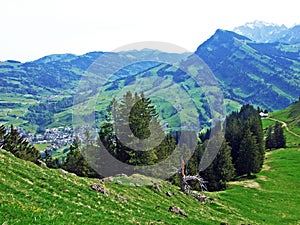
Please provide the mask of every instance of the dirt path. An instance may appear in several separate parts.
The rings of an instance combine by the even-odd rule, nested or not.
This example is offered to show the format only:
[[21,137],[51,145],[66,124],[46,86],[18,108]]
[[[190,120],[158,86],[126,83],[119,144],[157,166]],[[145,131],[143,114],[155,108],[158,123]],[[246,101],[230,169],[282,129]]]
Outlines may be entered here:
[[300,139],[300,135],[295,133],[289,129],[288,124],[286,122],[276,119],[268,117],[267,119],[271,120],[276,121],[282,124],[282,125],[287,131],[288,132],[295,136],[299,137]]

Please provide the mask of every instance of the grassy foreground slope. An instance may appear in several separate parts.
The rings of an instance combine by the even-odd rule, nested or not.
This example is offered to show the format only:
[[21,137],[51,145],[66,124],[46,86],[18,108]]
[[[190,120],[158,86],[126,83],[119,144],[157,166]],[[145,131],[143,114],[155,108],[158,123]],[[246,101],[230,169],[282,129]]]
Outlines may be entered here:
[[[40,167],[32,163],[18,159],[5,152],[0,152],[0,224],[112,224],[220,224],[226,222],[233,224],[300,224],[299,212],[300,208],[300,184],[299,180],[300,172],[300,150],[296,148],[288,148],[267,153],[264,169],[254,180],[232,182],[227,191],[206,194],[217,199],[210,204],[203,204],[181,193],[177,187],[162,182],[162,193],[148,185],[137,187],[109,182],[102,184],[95,180],[62,174],[60,170],[56,170]],[[109,196],[94,191],[90,188],[90,184],[99,184],[110,192]],[[178,206],[187,213],[188,217],[168,212],[168,208],[172,205]],[[124,179],[128,179],[132,182],[140,182],[141,178],[122,178],[124,184]],[[167,191],[174,194],[170,197],[165,196]],[[126,201],[120,200],[120,196],[126,198]]]
[[[0,152],[0,223],[1,224],[100,224],[182,224],[186,223],[193,224],[219,224],[223,221],[250,221],[237,214],[230,215],[231,211],[226,208],[220,210],[217,208],[222,207],[218,200],[211,204],[204,204],[180,192],[178,187],[163,183],[161,192],[148,185],[137,187],[109,182],[102,184],[95,180],[73,176],[69,174],[62,174],[60,170],[56,170],[40,167],[32,163],[21,160],[14,157],[8,153]],[[109,196],[93,191],[90,187],[91,183],[100,185],[110,192]],[[173,205],[179,207],[187,213],[188,217],[168,212],[169,207]],[[138,183],[141,177],[135,178],[126,178],[131,180]],[[165,196],[167,191],[173,194],[171,197]],[[120,200],[120,196],[126,198],[126,201]]]
[[232,187],[225,191],[219,193],[220,202],[222,202],[224,208],[231,209],[237,213],[250,220],[255,221],[255,224],[300,224],[300,218],[299,214],[300,206],[300,184],[299,180],[300,172],[300,168],[299,164],[300,158],[300,150],[296,148],[291,148],[287,149],[282,149],[266,153],[266,161],[262,171],[258,174],[256,179],[236,182],[231,183]]

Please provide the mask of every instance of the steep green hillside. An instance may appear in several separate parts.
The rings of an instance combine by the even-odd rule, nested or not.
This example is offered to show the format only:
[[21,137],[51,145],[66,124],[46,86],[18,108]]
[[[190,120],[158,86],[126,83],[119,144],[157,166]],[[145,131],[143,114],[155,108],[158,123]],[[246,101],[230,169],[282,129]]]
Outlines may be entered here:
[[[138,187],[134,187],[129,185],[121,185],[114,182],[107,182],[100,184],[98,180],[76,177],[69,174],[65,175],[58,170],[52,170],[47,168],[43,168],[16,158],[7,153],[0,152],[0,159],[1,163],[0,172],[1,177],[0,190],[0,223],[13,224],[82,224],[134,224],[141,223],[146,224],[150,223],[159,224],[182,224],[188,222],[194,224],[211,224],[215,222],[227,221],[228,215],[228,211],[223,211],[219,212],[213,208],[220,203],[204,204],[185,195],[179,192],[179,188],[162,182],[162,192],[158,192],[152,185]],[[168,212],[169,207],[173,205],[179,207],[187,213],[188,217],[186,217]],[[93,184],[97,184],[105,188],[109,193],[109,197],[103,194],[95,191],[89,187]],[[124,183],[127,181],[138,183],[145,182],[146,178],[137,175],[137,178],[120,178]],[[229,217],[234,221],[247,221],[237,214]],[[171,197],[166,196],[165,191],[172,193]]]
[[280,122],[285,129],[284,130],[285,137],[287,138],[287,147],[295,147],[299,148],[300,144],[300,101],[297,101],[285,109],[271,113],[270,114],[268,118],[263,119],[263,123],[265,128],[266,128],[271,125],[274,125],[276,121]]
[[[42,102],[46,104],[59,101],[64,97],[68,97],[72,95],[85,69],[96,59],[103,53],[100,52],[98,53],[91,53],[81,56],[77,56],[69,54],[63,55],[56,55],[48,56],[32,62],[22,63],[13,61],[1,62],[0,65],[1,80],[2,86],[0,93],[0,118],[2,123],[12,123],[18,126],[25,126],[29,120],[30,124],[28,129],[36,130],[39,125],[33,121],[30,121],[27,117],[29,107]],[[44,118],[39,120],[42,122]],[[42,116],[46,117],[47,115]]]
[[217,30],[215,34],[208,40],[198,47],[196,53],[206,62],[222,85],[226,97],[237,101],[244,104],[247,103],[261,106],[271,111],[278,110],[286,107],[297,99],[300,91],[300,75],[299,71],[300,61],[300,45],[296,44],[292,45],[280,43],[256,43],[245,37],[232,32],[221,30]]
[[271,117],[278,120],[284,121],[287,125],[289,129],[299,135],[300,135],[300,98],[299,101],[296,102],[291,105],[290,106],[283,110],[277,111],[271,114]]
[[[18,126],[22,126],[33,131],[47,127],[55,127],[63,125],[70,125],[72,121],[72,117],[71,110],[73,101],[73,97],[76,92],[79,82],[88,68],[104,54],[103,52],[92,52],[78,56],[71,54],[54,55],[46,56],[35,61],[23,63],[15,61],[0,62],[0,79],[2,86],[0,93],[0,122],[9,124],[12,123]],[[101,62],[109,71],[110,65],[115,64],[119,61],[125,62],[129,60],[138,59],[141,63],[134,64],[122,69],[114,74],[114,79],[130,76],[141,72],[158,65],[160,61],[177,62],[186,57],[188,53],[176,54],[168,53],[152,50],[145,49],[140,51],[132,51],[116,53],[107,53],[105,57],[101,58]],[[154,62],[144,61],[150,56],[156,58],[158,62]],[[69,100],[67,104],[60,104],[66,97]],[[54,110],[48,107],[50,105],[57,104]],[[102,108],[106,108],[105,104]]]

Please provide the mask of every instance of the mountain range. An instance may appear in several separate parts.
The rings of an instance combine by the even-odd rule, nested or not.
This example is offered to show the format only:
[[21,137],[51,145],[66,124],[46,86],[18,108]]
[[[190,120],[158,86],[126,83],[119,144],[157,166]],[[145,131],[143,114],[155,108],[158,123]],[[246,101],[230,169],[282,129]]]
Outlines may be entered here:
[[248,103],[261,106],[271,111],[285,107],[298,97],[300,89],[300,76],[299,72],[300,48],[300,44],[286,44],[278,42],[274,43],[257,43],[244,36],[239,35],[231,31],[217,30],[215,34],[198,48],[196,52],[208,65],[212,70],[223,87],[226,98],[235,100],[243,104]]
[[246,24],[235,28],[233,31],[239,34],[247,37],[254,41],[261,43],[266,43],[281,42],[285,43],[292,44],[300,43],[300,25],[296,25],[290,28],[288,28],[284,25],[279,25],[271,23],[268,23],[260,21],[253,21],[255,22],[246,23]]
[[[98,100],[97,110],[102,111],[106,108],[113,96],[119,94],[121,90],[130,90],[142,78],[147,78],[149,83],[143,85],[152,88],[159,84],[163,87],[165,93],[175,97],[177,93],[169,92],[175,84],[184,89],[193,100],[196,107],[204,124],[209,120],[211,116],[208,111],[207,101],[201,89],[185,72],[179,70],[175,65],[181,65],[189,61],[189,53],[178,54],[161,52],[156,50],[145,49],[140,51],[129,51],[117,53],[91,52],[83,55],[63,54],[46,56],[35,61],[23,63],[11,60],[4,62],[0,62],[1,85],[0,96],[0,122],[25,126],[31,130],[36,130],[40,127],[67,125],[72,123],[72,113],[73,99],[80,81],[90,66],[104,54],[109,57],[101,57],[102,63],[109,70],[115,61],[131,62],[132,58],[142,61],[123,68],[115,73],[104,85],[102,94]],[[298,26],[289,29],[283,26],[268,25],[256,22],[255,24],[238,27],[235,32],[218,29],[209,39],[199,46],[195,52],[207,65],[213,73],[218,81],[223,92],[228,111],[236,110],[243,104],[251,104],[272,111],[284,108],[296,100],[300,92],[300,45],[297,39]],[[169,104],[156,99],[156,103],[162,103],[158,110],[161,115],[171,123],[177,123],[176,110]],[[187,101],[183,96],[178,96],[178,101]],[[156,61],[147,61],[150,55]],[[189,65],[187,69],[193,71],[193,65]],[[190,118],[194,116],[187,113],[185,117]],[[160,63],[165,61],[170,62],[169,64]],[[261,34],[256,35],[259,29]],[[160,82],[163,77],[164,82]]]

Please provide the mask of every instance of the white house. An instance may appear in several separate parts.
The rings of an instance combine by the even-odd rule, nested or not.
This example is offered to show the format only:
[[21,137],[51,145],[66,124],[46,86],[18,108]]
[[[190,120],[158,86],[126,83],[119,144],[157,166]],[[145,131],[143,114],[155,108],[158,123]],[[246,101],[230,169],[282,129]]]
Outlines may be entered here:
[[264,118],[267,117],[268,117],[268,113],[261,112],[259,113],[260,117]]

